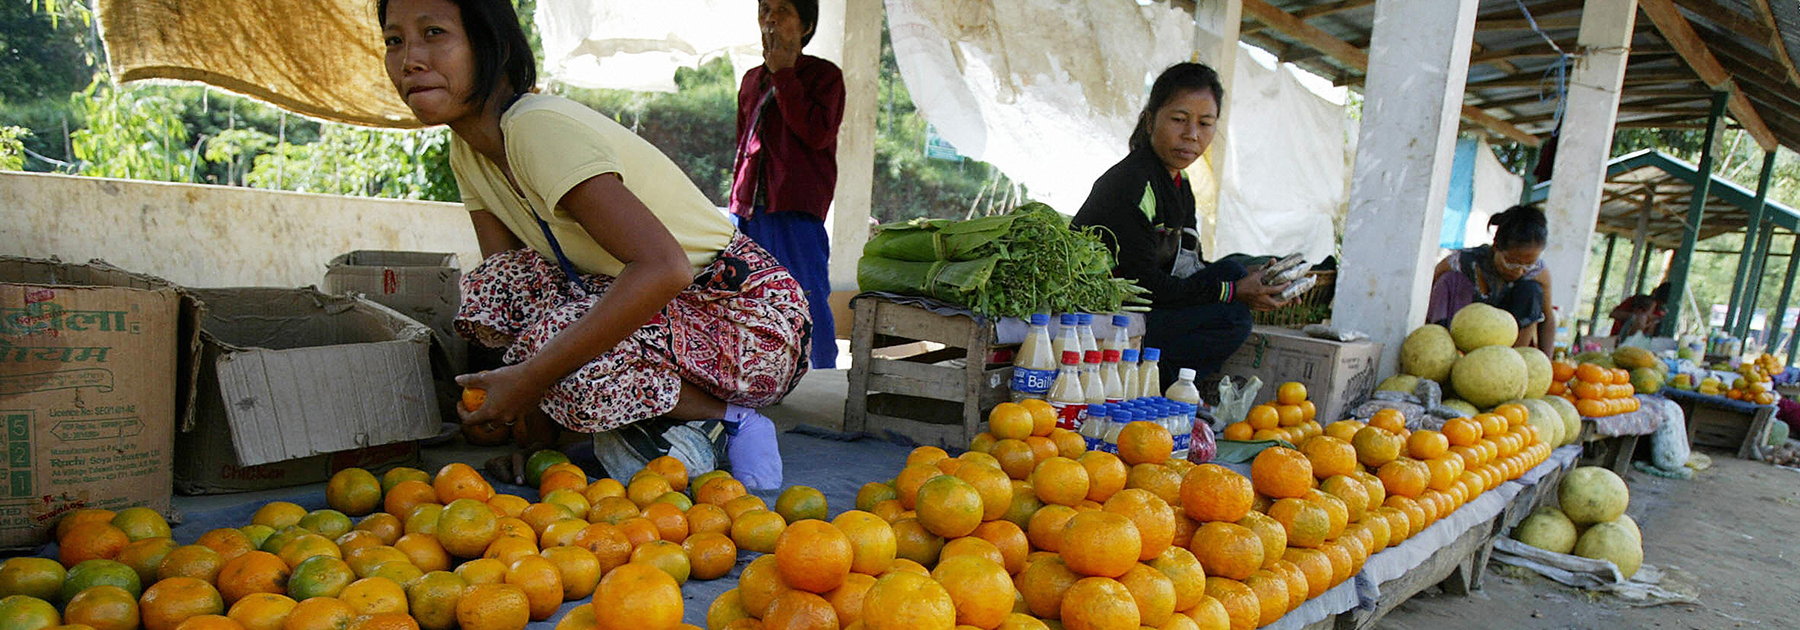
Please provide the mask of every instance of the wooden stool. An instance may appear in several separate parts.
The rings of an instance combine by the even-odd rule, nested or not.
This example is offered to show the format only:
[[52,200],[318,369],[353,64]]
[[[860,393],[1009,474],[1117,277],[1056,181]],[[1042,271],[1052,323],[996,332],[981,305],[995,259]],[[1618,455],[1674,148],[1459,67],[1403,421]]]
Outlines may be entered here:
[[[853,433],[898,434],[923,445],[966,450],[973,437],[984,430],[986,411],[1009,399],[1012,365],[987,363],[994,351],[994,326],[965,315],[941,315],[917,306],[906,305],[871,296],[859,296],[851,302],[854,320],[851,338],[852,365],[848,377],[844,430]],[[901,358],[881,358],[876,351],[919,342],[941,343],[945,348]],[[936,365],[950,360],[960,360],[962,365]]]

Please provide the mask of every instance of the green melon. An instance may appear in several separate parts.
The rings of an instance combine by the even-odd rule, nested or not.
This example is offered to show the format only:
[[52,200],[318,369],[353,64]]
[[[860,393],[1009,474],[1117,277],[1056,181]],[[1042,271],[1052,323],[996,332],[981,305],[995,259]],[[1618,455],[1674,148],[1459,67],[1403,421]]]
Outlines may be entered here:
[[1400,350],[1400,372],[1443,383],[1448,379],[1453,365],[1461,355],[1448,329],[1438,325],[1425,325],[1414,330],[1406,338]]
[[1536,428],[1540,441],[1548,444],[1555,445],[1561,442],[1564,427],[1560,412],[1544,400],[1533,398],[1525,398],[1512,401],[1526,407],[1528,414],[1527,422]]
[[1554,446],[1561,446],[1571,443],[1579,437],[1581,430],[1581,418],[1574,404],[1559,396],[1544,396],[1539,399],[1547,403],[1557,411],[1563,421],[1563,430],[1560,434],[1560,440],[1551,444]]
[[1631,369],[1631,377],[1630,381],[1636,393],[1643,394],[1653,394],[1661,390],[1663,386],[1663,377],[1655,369],[1644,367]]
[[1567,554],[1571,552],[1577,543],[1578,536],[1575,526],[1562,512],[1552,507],[1545,507],[1535,511],[1516,526],[1512,535],[1516,540],[1535,547],[1556,553]]
[[1572,550],[1574,555],[1586,558],[1608,560],[1615,564],[1624,578],[1629,579],[1636,573],[1641,566],[1643,558],[1642,544],[1627,527],[1615,522],[1602,522],[1593,525],[1581,534]]
[[1621,517],[1629,503],[1629,491],[1624,481],[1610,469],[1594,466],[1577,467],[1566,475],[1558,487],[1560,508],[1578,526],[1609,522]]
[[1770,423],[1767,438],[1767,446],[1776,447],[1784,445],[1790,437],[1790,427],[1784,422],[1777,421]]
[[1628,369],[1649,368],[1659,362],[1652,353],[1642,348],[1627,346],[1616,349],[1611,356],[1613,362],[1617,367]]
[[1527,382],[1524,397],[1536,397],[1545,395],[1548,391],[1552,378],[1552,366],[1550,360],[1540,349],[1533,347],[1517,347],[1513,348],[1525,362],[1527,369]]
[[1461,412],[1467,417],[1473,417],[1479,413],[1479,409],[1466,401],[1458,399],[1444,399],[1441,404],[1443,406],[1451,408]]
[[1420,377],[1408,374],[1397,374],[1386,379],[1377,386],[1376,391],[1388,391],[1412,394],[1417,387],[1420,381]]
[[1498,346],[1512,347],[1518,337],[1520,328],[1516,319],[1507,311],[1481,303],[1473,303],[1458,311],[1452,318],[1449,330],[1457,348],[1466,353],[1485,347]]
[[1642,536],[1641,531],[1634,519],[1627,514],[1623,514],[1613,522],[1623,526],[1630,531],[1633,535],[1641,544],[1642,540]]
[[1485,346],[1470,352],[1457,362],[1452,370],[1451,380],[1457,396],[1480,408],[1490,408],[1504,401],[1521,397],[1524,393],[1527,376],[1527,368],[1523,359],[1508,346]]

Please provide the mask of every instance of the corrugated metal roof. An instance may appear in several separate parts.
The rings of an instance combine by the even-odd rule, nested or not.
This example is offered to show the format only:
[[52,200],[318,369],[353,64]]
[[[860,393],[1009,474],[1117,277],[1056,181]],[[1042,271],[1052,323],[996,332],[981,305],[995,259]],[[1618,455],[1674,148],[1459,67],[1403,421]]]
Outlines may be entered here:
[[[1579,53],[1576,41],[1583,4],[1582,0],[1482,0],[1479,6],[1464,101],[1531,135],[1546,138],[1556,125],[1558,52]],[[1788,60],[1800,58],[1800,0],[1767,0],[1767,14],[1762,0],[1672,0],[1682,16],[1728,72],[1781,144],[1800,150],[1800,73],[1792,69]],[[1710,89],[1675,51],[1652,21],[1640,13],[1632,41],[1619,116],[1620,127],[1700,128],[1707,117]],[[1335,38],[1367,52],[1374,11],[1373,0],[1265,0],[1272,5]],[[1364,74],[1349,64],[1323,54],[1301,38],[1258,23],[1246,13],[1242,39],[1302,68],[1359,90]]]

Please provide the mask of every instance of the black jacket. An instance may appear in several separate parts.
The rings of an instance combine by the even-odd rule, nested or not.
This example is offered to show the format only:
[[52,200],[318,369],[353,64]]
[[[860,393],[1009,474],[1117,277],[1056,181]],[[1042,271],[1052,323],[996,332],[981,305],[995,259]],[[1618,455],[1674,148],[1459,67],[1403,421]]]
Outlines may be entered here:
[[1072,226],[1099,226],[1102,239],[1118,258],[1113,275],[1131,279],[1147,290],[1153,307],[1170,308],[1217,303],[1229,297],[1227,284],[1245,277],[1246,269],[1235,262],[1209,263],[1188,278],[1175,278],[1171,272],[1178,249],[1185,244],[1200,252],[1192,237],[1183,238],[1183,229],[1196,227],[1195,197],[1187,179],[1176,182],[1150,148],[1136,149],[1096,180],[1089,196],[1071,222]]

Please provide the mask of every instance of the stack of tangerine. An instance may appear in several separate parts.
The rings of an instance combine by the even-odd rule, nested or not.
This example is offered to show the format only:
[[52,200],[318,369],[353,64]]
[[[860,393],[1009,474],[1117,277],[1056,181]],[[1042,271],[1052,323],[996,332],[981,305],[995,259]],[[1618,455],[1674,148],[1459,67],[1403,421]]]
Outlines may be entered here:
[[[734,566],[739,540],[772,547],[786,522],[725,472],[712,472],[690,480],[684,467],[674,458],[658,458],[626,484],[609,478],[592,482],[557,452],[535,454],[528,465],[530,481],[540,486],[540,502],[498,492],[471,467],[456,462],[431,475],[417,469],[395,468],[379,478],[357,467],[338,472],[327,485],[328,509],[310,511],[289,502],[262,505],[244,527],[214,529],[187,546],[176,543],[164,518],[147,508],[78,510],[57,523],[58,559],[13,558],[0,565],[0,619],[21,620],[27,629],[74,623],[100,630],[278,630],[413,629],[518,630],[531,621],[549,619],[565,601],[594,599],[563,618],[559,629],[663,630],[682,626],[681,582],[721,577]],[[790,489],[794,511],[823,508],[822,497],[811,507],[802,488]]]
[[1313,402],[1307,399],[1307,391],[1303,384],[1296,382],[1287,382],[1278,387],[1275,401],[1258,405],[1249,410],[1244,420],[1227,424],[1220,437],[1227,440],[1241,441],[1258,440],[1282,440],[1295,443],[1323,434],[1323,427],[1315,420],[1316,408]]
[[1629,371],[1621,368],[1608,368],[1592,363],[1573,364],[1559,361],[1552,364],[1552,382],[1547,393],[1561,396],[1575,404],[1578,413],[1585,417],[1603,417],[1637,411],[1640,407]]

